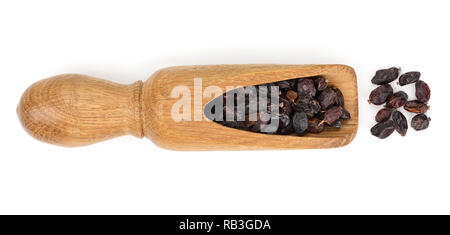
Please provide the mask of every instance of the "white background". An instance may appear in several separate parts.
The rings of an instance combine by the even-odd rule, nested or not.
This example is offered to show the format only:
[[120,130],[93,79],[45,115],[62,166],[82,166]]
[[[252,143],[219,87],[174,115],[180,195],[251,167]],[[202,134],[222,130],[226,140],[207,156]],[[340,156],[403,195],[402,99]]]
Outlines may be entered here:
[[[450,213],[450,158],[448,153],[449,113],[449,26],[450,18],[448,1],[160,1],[18,1],[0,2],[0,99],[2,110],[0,118],[0,213],[89,214],[175,214],[379,214]],[[352,66],[358,75],[360,123],[358,134],[351,144],[343,148],[323,150],[210,152],[175,152],[158,148],[148,140],[127,136],[81,148],[63,148],[42,143],[27,135],[19,123],[15,110],[23,91],[34,82],[53,75],[72,72],[86,74],[125,84],[147,79],[157,69],[169,66],[207,64],[238,64],[243,63],[286,63],[290,64],[339,63]],[[406,137],[401,137],[396,133],[386,140],[380,140],[370,135],[369,130],[374,123],[374,115],[378,108],[367,103],[368,94],[375,86],[369,82],[376,69],[400,65],[404,71],[421,70],[423,80],[429,83],[432,93],[430,114],[432,121],[429,130],[416,132],[410,128]],[[414,99],[413,89],[409,88],[409,93]]]

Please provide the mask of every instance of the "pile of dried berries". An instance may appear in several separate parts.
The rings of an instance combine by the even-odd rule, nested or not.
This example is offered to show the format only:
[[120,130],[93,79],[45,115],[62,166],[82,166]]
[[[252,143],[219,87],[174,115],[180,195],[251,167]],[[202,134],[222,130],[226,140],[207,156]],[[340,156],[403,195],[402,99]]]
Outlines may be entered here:
[[[211,102],[220,101],[220,105],[223,105],[223,112],[218,116],[214,116],[215,110],[208,112],[206,110],[211,107],[206,106],[205,111],[206,116],[210,119],[225,126],[249,131],[272,134],[281,134],[285,135],[294,133],[301,136],[307,133],[319,133],[323,131],[325,126],[332,128],[341,128],[342,124],[342,120],[350,119],[350,114],[344,107],[344,97],[341,91],[337,88],[332,86],[328,86],[328,81],[324,77],[316,76],[317,77],[298,78],[271,83],[231,90]],[[274,90],[277,94],[271,95]],[[207,113],[212,113],[208,117]]]
[[415,92],[416,100],[408,101],[408,95],[402,91],[394,92],[392,87],[389,83],[397,79],[400,71],[399,68],[391,67],[393,68],[378,70],[372,79],[372,83],[380,86],[373,90],[370,94],[368,103],[379,105],[385,104],[385,107],[378,111],[375,117],[377,124],[371,128],[372,135],[382,139],[386,138],[392,134],[395,129],[401,136],[405,136],[408,129],[408,125],[406,117],[401,112],[395,109],[403,106],[406,111],[414,113],[418,114],[412,118],[411,125],[412,128],[418,131],[428,128],[431,119],[425,115],[426,111],[429,109],[428,102],[430,98],[430,91],[429,87],[424,81],[420,80],[421,72],[408,72],[400,76],[398,84],[402,86],[415,83]]

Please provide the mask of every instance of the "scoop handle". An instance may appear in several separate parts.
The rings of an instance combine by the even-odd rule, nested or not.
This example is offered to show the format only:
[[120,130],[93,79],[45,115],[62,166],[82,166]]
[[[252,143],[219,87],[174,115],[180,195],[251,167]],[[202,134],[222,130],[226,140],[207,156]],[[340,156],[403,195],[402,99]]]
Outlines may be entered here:
[[143,138],[141,107],[142,81],[138,81],[130,85],[123,85],[88,76],[76,74],[64,74],[42,80],[30,86],[24,93],[17,107],[17,113],[24,128],[32,136],[42,141],[67,147],[88,145],[119,136],[131,134],[139,138]]

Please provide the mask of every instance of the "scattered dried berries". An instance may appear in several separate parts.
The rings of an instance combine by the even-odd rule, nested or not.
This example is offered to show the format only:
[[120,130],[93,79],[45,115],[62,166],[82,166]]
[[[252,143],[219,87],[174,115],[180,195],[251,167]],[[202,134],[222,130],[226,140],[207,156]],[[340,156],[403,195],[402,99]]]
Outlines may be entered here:
[[392,68],[386,69],[378,70],[375,75],[372,79],[371,81],[373,84],[380,85],[387,84],[393,81],[398,78],[399,72],[399,68],[393,67]]
[[408,72],[400,76],[399,81],[399,85],[402,86],[409,84],[415,83],[416,82],[420,79],[421,73],[416,71],[412,71],[414,72]]
[[[210,119],[225,126],[250,131],[271,134],[275,134],[288,135],[294,133],[300,136],[310,133],[320,133],[328,126],[332,128],[341,128],[345,121],[351,118],[350,114],[344,107],[344,97],[341,91],[337,87],[329,86],[327,79],[321,76],[317,76],[309,78],[300,78],[287,80],[240,89],[233,90],[226,93],[206,105],[205,110],[205,115]],[[215,101],[222,101],[223,105],[223,119],[215,116],[215,109],[211,108],[211,112],[206,112],[209,106],[215,106]],[[272,93],[271,87],[278,87],[278,92],[275,98]],[[261,98],[267,98],[267,106]],[[244,104],[244,109],[239,109],[240,105]],[[278,98],[278,106],[276,103],[276,98]],[[252,101],[252,97],[257,99]]]
[[393,93],[392,87],[388,84],[396,79],[399,74],[399,69],[394,67],[393,68],[378,70],[372,79],[372,83],[379,85],[382,85],[371,91],[369,98],[369,103],[380,105],[386,103],[385,107],[379,110],[375,116],[375,120],[377,123],[371,130],[372,135],[382,139],[386,138],[391,135],[394,129],[402,136],[406,135],[408,128],[408,122],[406,117],[400,112],[395,109],[402,107],[409,112],[418,114],[412,118],[411,127],[416,130],[422,130],[428,128],[430,120],[425,114],[429,108],[427,104],[430,98],[430,89],[428,85],[420,79],[421,73],[416,71],[408,72],[400,76],[398,84],[402,86],[409,84],[415,83],[415,92],[416,100],[408,101],[408,96],[405,92],[401,91]]
[[388,84],[384,84],[375,89],[370,93],[369,100],[368,102],[372,104],[379,105],[384,104],[387,100],[393,93],[393,88]]
[[411,123],[411,127],[417,131],[423,130],[428,128],[429,124],[429,122],[432,120],[424,114],[419,114],[415,116],[412,119]]

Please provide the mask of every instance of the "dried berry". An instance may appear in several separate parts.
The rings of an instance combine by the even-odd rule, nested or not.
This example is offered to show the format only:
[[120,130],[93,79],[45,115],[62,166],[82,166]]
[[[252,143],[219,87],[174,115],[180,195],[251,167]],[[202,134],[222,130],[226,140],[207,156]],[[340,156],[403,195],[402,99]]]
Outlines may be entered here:
[[294,103],[298,96],[298,93],[292,90],[288,90],[286,93],[285,97],[292,103]]
[[288,135],[294,133],[294,129],[291,121],[290,123],[287,127],[283,128],[279,128],[278,133],[282,135]]
[[290,124],[290,119],[288,115],[282,114],[277,115],[279,116],[279,127],[281,128],[285,128],[289,126]]
[[339,106],[333,106],[325,112],[323,121],[321,122],[326,122],[327,124],[331,124],[338,120],[341,116],[343,112],[342,113],[342,108]]
[[278,133],[283,135],[290,134],[294,132],[293,126],[290,118],[288,115],[280,114],[279,117],[279,128]]
[[376,125],[371,128],[371,134],[381,139],[382,139],[386,138],[392,134],[395,129],[394,126],[392,119],[387,121],[381,122],[376,124]]
[[389,120],[393,111],[393,109],[388,108],[384,108],[380,110],[379,110],[376,115],[375,118],[376,122],[383,122]]
[[291,80],[286,80],[289,84],[290,85],[290,89],[295,90],[297,89],[297,80],[299,79],[289,79]]
[[317,77],[314,81],[317,91],[321,91],[326,89],[328,85],[327,79],[326,79],[323,77]]
[[279,87],[280,90],[285,90],[290,89],[290,83],[287,81],[278,81],[280,82],[276,82],[275,85]]
[[335,103],[339,106],[344,106],[344,97],[342,93],[338,88],[335,87],[331,88],[335,91],[336,95],[336,99]]
[[303,96],[314,97],[316,93],[316,89],[314,83],[312,79],[299,79],[298,82],[297,87],[297,91],[299,96]]
[[319,93],[318,100],[320,104],[323,109],[326,109],[336,103],[337,96],[336,92],[333,89],[329,88],[328,88]]
[[279,97],[279,102],[280,100],[279,108],[280,106],[279,112],[282,114],[290,115],[292,111],[292,110],[291,106],[290,101],[287,100],[283,98]]
[[398,108],[403,106],[408,100],[408,96],[405,92],[401,91],[394,93],[393,95],[389,97],[387,103],[386,102],[386,107],[393,108]]
[[318,118],[313,118],[308,120],[308,126],[307,131],[311,133],[319,133],[323,131],[324,126]]
[[393,81],[398,78],[399,72],[399,68],[393,67],[392,68],[386,69],[378,70],[375,75],[372,79],[371,82],[374,84],[380,85],[387,84]]
[[338,128],[338,129],[342,127],[342,122],[339,120],[338,120],[333,123],[328,126],[330,126],[334,128]]
[[347,120],[351,118],[351,116],[349,112],[344,108],[342,106],[342,116],[341,114],[340,119]]
[[425,103],[429,101],[430,97],[430,89],[428,85],[423,81],[420,80],[416,82],[415,87],[415,94],[418,101]]
[[376,105],[380,105],[386,102],[388,98],[392,95],[393,95],[393,90],[391,86],[392,85],[386,84],[384,85],[382,85],[375,89],[370,93],[369,99],[369,103],[375,104]]
[[392,118],[394,125],[394,127],[398,133],[402,136],[405,136],[407,132],[408,128],[408,125],[406,117],[400,112],[398,111],[394,111],[392,114]]
[[293,127],[295,131],[298,135],[302,135],[307,130],[308,126],[308,119],[306,113],[302,112],[296,112],[293,117]]
[[417,131],[423,130],[428,128],[429,124],[429,122],[432,120],[424,114],[419,114],[415,116],[414,116],[411,121],[411,127]]
[[310,118],[311,118],[320,111],[321,107],[318,101],[312,98],[308,98],[302,97],[299,99],[298,99],[296,103],[292,106],[295,111],[298,112],[304,112]]
[[422,114],[426,113],[429,107],[425,104],[417,100],[413,100],[415,101],[409,101],[405,103],[404,108],[407,111],[414,113],[420,113]]
[[416,82],[420,79],[421,73],[416,71],[412,71],[414,72],[408,72],[400,76],[399,81],[399,85],[402,86],[409,84],[415,83]]

